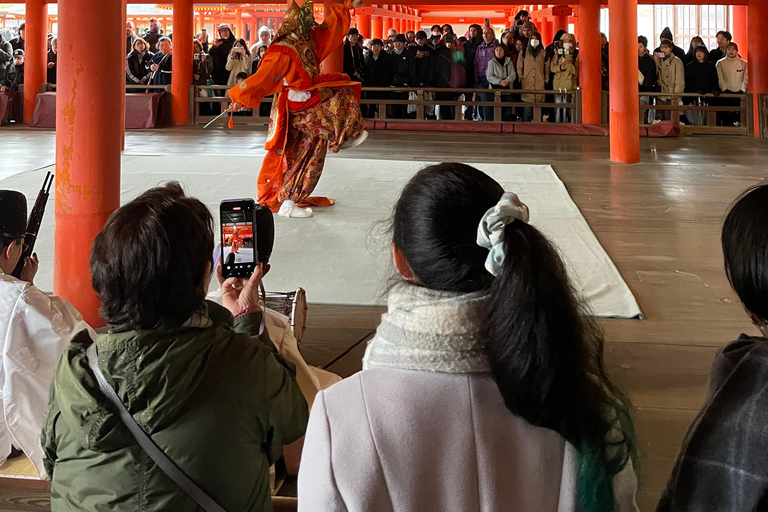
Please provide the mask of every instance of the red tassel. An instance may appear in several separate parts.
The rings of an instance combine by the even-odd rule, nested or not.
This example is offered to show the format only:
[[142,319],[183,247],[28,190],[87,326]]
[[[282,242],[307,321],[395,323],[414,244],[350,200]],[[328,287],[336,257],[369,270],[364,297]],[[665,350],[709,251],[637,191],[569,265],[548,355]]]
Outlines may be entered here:
[[231,129],[234,129],[234,126],[233,113],[230,114],[230,119],[228,123],[228,127]]

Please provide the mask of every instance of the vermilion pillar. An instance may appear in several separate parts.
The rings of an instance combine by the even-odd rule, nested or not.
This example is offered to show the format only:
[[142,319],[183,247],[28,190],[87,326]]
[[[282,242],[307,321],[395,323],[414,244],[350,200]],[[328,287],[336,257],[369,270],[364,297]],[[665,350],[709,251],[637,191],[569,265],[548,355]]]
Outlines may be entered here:
[[[125,150],[126,122],[126,94],[121,94],[121,108],[120,112],[121,116],[120,128],[121,142],[121,150]],[[127,0],[120,0],[121,6],[122,22],[121,26],[126,28],[127,22]]]
[[[55,250],[54,263],[54,293],[68,300],[81,312],[88,323],[95,327],[103,325],[98,312],[100,303],[91,286],[89,259],[92,242],[104,225],[108,217],[120,204],[121,137],[116,125],[120,120],[121,98],[124,94],[125,35],[121,1],[85,0],[59,0],[59,37],[56,136]],[[88,27],[90,41],[98,41],[99,59],[84,59],[82,52],[82,27]]]
[[383,28],[383,37],[386,37],[390,29],[394,27],[393,20],[391,17],[384,17]]
[[358,30],[363,36],[367,38],[371,38],[372,30],[372,20],[370,14],[360,14],[357,16],[358,22]]
[[542,36],[544,47],[552,43],[554,36],[552,28],[553,25],[552,22],[546,19],[542,19],[540,28],[538,27]]
[[749,61],[748,53],[747,18],[747,6],[733,6],[733,41],[738,44],[740,53],[743,59]]
[[37,94],[41,92],[41,88],[47,79],[47,6],[44,0],[27,0],[26,4],[25,63],[24,90],[24,122],[29,123],[32,119]]
[[609,0],[609,10],[612,41],[610,47],[610,63],[611,67],[610,80],[610,156],[612,161],[623,163],[638,163],[640,158],[639,139],[639,92],[637,78],[637,0]]
[[602,95],[601,91],[602,85],[601,54],[600,19],[600,0],[581,0],[579,15],[579,81],[582,92],[582,122],[586,124],[600,124],[602,120]]
[[568,33],[568,16],[563,14],[556,14],[553,18],[553,33],[556,34],[559,30],[563,30]]
[[194,0],[174,0],[173,9],[173,26],[174,30],[173,47],[173,53],[179,57],[173,59],[172,73],[171,100],[171,114],[172,124],[176,126],[189,125],[189,117],[190,87],[192,83],[193,65],[193,42]]
[[749,92],[753,94],[754,106],[754,119],[755,135],[760,138],[760,109],[759,94],[768,94],[768,48],[765,44],[764,37],[768,32],[768,4],[763,0],[752,0],[748,9],[748,26],[747,30],[749,53]]
[[382,39],[384,35],[384,18],[380,16],[373,16],[372,19],[372,31],[371,38],[377,38]]
[[[325,59],[322,64],[324,73],[339,73],[343,72],[343,62],[344,54],[343,47],[341,46]],[[324,0],[324,16],[329,16],[332,11],[331,8],[334,4],[342,3],[342,0]],[[342,35],[346,37],[346,34]]]

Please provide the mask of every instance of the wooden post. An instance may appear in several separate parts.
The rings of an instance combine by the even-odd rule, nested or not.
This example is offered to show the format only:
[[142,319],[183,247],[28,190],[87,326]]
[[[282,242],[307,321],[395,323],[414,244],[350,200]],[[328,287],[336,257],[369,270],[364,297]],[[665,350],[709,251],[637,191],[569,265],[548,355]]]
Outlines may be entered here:
[[192,56],[193,52],[193,35],[194,0],[174,0],[173,13],[173,25],[174,29],[173,52],[177,58],[173,58],[171,96],[171,118],[173,126],[183,126],[189,124],[190,86],[192,82],[193,64]]
[[[124,63],[125,37],[121,1],[107,2],[100,0],[59,0],[59,37],[56,139],[55,248],[54,265],[54,293],[70,301],[92,327],[104,325],[99,315],[100,302],[91,286],[89,259],[92,242],[110,215],[120,204],[121,143],[119,130],[115,130],[115,121],[120,119],[121,98],[125,93]],[[82,59],[82,28],[89,27],[89,40],[98,41],[100,59]]]
[[600,0],[581,0],[579,12],[579,80],[582,91],[582,122],[586,124],[601,124],[601,100],[602,78],[600,24]]
[[[47,6],[44,0],[26,0],[26,15],[25,22],[26,26],[25,39],[24,114],[24,123],[31,123],[36,99],[47,79]],[[121,34],[125,34],[125,26],[122,27]]]
[[637,163],[640,159],[639,122],[639,91],[637,81],[637,0],[609,0],[610,21],[612,41],[610,48],[610,61],[611,65],[610,82],[610,157],[612,161],[622,163]]

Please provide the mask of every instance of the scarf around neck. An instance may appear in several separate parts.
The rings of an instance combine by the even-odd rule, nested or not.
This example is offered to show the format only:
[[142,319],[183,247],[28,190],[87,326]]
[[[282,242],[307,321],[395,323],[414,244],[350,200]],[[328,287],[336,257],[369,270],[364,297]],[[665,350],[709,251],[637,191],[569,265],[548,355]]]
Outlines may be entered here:
[[396,285],[390,292],[388,298],[388,311],[382,317],[382,321],[374,338],[369,342],[363,362],[364,370],[375,368],[392,368],[457,374],[466,373],[489,372],[490,367],[484,351],[485,344],[480,330],[490,301],[486,292],[465,293],[438,291],[405,282]]

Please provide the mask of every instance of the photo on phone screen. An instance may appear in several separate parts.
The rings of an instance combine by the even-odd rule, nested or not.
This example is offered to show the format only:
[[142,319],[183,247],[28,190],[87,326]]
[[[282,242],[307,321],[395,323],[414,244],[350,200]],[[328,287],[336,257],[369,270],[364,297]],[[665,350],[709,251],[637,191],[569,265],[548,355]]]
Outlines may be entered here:
[[255,204],[253,200],[246,199],[223,201],[220,206],[222,252],[222,272],[224,277],[250,277],[255,269],[258,257],[256,251],[256,235],[254,225],[254,212]]

